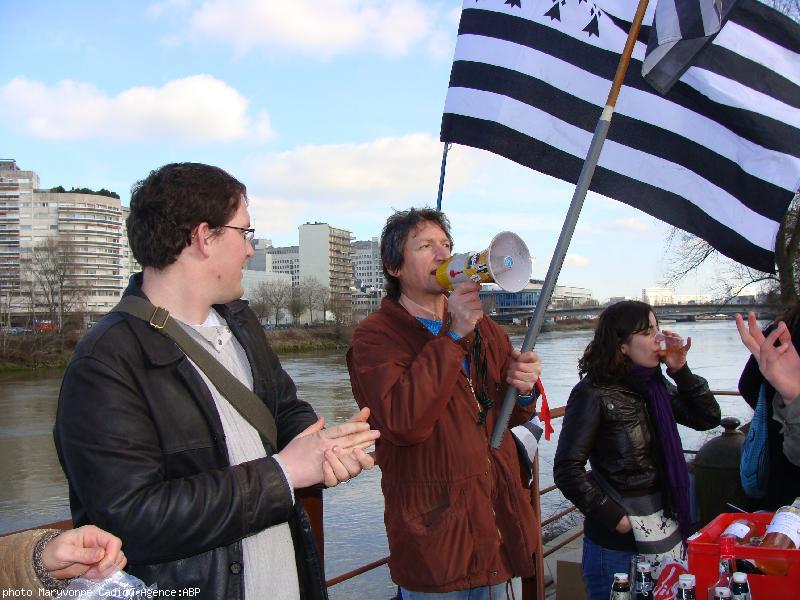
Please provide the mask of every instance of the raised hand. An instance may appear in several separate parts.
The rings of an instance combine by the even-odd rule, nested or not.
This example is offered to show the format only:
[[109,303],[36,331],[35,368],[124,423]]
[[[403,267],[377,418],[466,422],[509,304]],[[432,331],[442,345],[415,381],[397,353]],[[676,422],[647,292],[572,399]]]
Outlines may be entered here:
[[781,395],[786,404],[791,404],[800,394],[800,357],[792,341],[790,332],[784,322],[779,322],[775,329],[765,337],[758,326],[754,312],[749,312],[747,325],[741,316],[737,314],[736,319],[737,328],[743,343],[755,358],[764,377]]
[[472,281],[456,284],[448,299],[448,311],[452,317],[451,330],[463,337],[472,332],[480,319],[484,316],[482,304],[479,297],[480,285]]
[[677,333],[662,329],[661,333],[663,336],[666,347],[666,352],[662,360],[670,370],[674,372],[680,370],[687,362],[687,354],[691,347],[692,343],[691,337],[687,337],[685,344],[682,339]]

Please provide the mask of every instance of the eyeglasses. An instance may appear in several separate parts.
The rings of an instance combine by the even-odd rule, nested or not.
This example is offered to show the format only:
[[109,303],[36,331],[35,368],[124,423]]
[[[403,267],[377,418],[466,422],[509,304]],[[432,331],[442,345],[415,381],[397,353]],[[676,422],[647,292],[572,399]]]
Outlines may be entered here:
[[249,242],[252,242],[255,232],[255,228],[245,228],[233,226],[223,225],[220,227],[232,229],[239,231],[242,234],[243,238]]

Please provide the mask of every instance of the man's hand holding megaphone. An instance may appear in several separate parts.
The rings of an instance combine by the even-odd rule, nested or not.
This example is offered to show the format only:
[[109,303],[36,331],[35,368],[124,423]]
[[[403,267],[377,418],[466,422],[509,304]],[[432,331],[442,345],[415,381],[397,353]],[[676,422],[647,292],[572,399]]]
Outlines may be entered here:
[[484,316],[482,303],[479,296],[480,284],[470,281],[455,284],[448,300],[448,311],[451,316],[451,330],[462,337],[469,335],[474,329],[480,319]]

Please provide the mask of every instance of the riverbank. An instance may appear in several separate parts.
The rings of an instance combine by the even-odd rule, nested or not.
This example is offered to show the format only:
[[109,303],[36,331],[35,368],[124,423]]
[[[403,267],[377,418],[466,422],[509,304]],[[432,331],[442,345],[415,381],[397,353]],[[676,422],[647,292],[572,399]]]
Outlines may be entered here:
[[[32,372],[42,369],[61,369],[65,368],[79,338],[77,334],[54,335],[54,334],[35,334],[5,335],[0,341],[0,373]],[[318,352],[345,351],[350,345],[352,340],[353,326],[343,326],[327,325],[310,327],[291,327],[265,330],[265,334],[274,351],[280,355],[289,355]],[[543,326],[543,332],[588,329],[593,327],[593,321],[570,320]],[[525,335],[527,327],[516,325],[500,325],[510,335]]]

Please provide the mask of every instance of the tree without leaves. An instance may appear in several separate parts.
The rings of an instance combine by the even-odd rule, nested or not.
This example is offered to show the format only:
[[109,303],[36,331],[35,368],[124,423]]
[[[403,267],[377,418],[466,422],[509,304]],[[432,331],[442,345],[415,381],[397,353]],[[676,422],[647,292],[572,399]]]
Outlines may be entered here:
[[304,299],[304,301],[310,313],[310,322],[313,322],[313,311],[317,308],[323,309],[323,307],[326,303],[327,288],[320,283],[319,280],[313,277],[308,277],[303,279],[297,289]]
[[330,308],[333,313],[335,323],[338,327],[345,324],[351,323],[353,319],[353,306],[350,294],[338,294],[330,296]]
[[58,332],[62,330],[65,313],[76,312],[85,302],[86,286],[80,284],[76,267],[71,257],[73,253],[73,245],[54,236],[46,238],[34,246],[30,256],[21,260],[21,271],[28,274],[28,290],[32,311],[32,318],[35,318],[37,306],[41,305]]
[[291,299],[291,284],[283,281],[272,281],[266,282],[259,285],[256,290],[256,295],[261,296],[268,307],[268,313],[273,314],[275,319],[274,324],[278,325],[282,311],[288,308],[290,297]]
[[763,3],[776,9],[795,21],[800,22],[800,0],[767,0]]
[[294,325],[295,323],[296,325],[299,319],[307,309],[308,307],[305,296],[302,292],[299,287],[292,287],[290,291],[290,297],[288,303],[288,310],[292,317]]
[[703,240],[673,227],[667,242],[667,253],[672,263],[665,273],[664,285],[673,286],[705,264],[714,263],[721,267],[716,284],[716,292],[726,301],[730,300],[750,285],[757,285],[782,308],[789,308],[798,302],[800,289],[798,279],[800,272],[800,197],[796,194],[779,228],[776,238],[776,273],[772,274],[759,271],[743,265],[725,257]]

